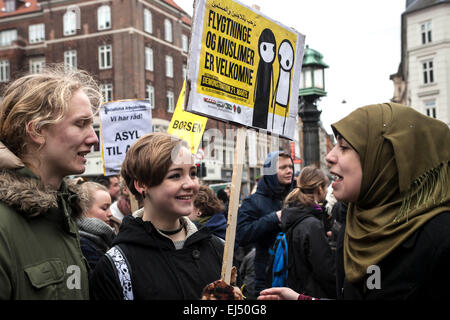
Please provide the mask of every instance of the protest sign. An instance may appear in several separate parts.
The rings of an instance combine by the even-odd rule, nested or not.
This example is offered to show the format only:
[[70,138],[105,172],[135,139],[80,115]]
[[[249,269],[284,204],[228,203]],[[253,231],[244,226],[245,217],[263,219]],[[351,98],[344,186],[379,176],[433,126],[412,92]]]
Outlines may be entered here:
[[293,140],[298,107],[298,93],[304,49],[304,36],[297,32],[236,1],[226,0],[197,0],[195,5],[188,73],[189,89],[187,111],[268,131]]
[[101,122],[101,133],[102,153],[103,167],[105,176],[120,174],[120,169],[126,153],[133,143],[142,136],[152,132],[152,126],[151,107],[148,101],[144,100],[121,100],[112,102],[102,105],[99,113]]
[[183,108],[185,101],[185,83],[184,83],[178,99],[175,111],[173,115],[168,129],[168,133],[176,136],[184,140],[189,143],[190,149],[192,154],[196,154],[204,132],[208,118],[204,117],[188,112],[184,111]]

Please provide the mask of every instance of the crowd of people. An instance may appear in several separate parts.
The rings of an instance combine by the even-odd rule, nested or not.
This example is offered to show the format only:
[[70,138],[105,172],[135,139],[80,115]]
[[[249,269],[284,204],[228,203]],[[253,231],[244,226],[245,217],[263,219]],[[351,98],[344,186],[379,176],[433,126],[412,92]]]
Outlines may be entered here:
[[[193,157],[184,141],[166,133],[153,133],[143,136],[127,151],[120,175],[93,179],[67,179],[84,173],[88,153],[98,140],[92,126],[93,118],[101,103],[101,95],[97,83],[84,71],[54,67],[41,73],[25,76],[14,81],[6,88],[0,111],[0,299],[81,299],[108,300],[201,299],[203,288],[220,279],[229,205],[229,188],[216,191],[199,183]],[[276,151],[268,154],[254,192],[242,201],[238,209],[234,263],[238,271],[236,284],[248,299],[294,299],[444,299],[449,297],[450,271],[450,131],[447,125],[404,106],[387,103],[359,108],[332,126],[337,142],[326,158],[331,176],[315,166],[304,167],[298,175],[294,175],[294,164],[288,152]],[[268,279],[269,251],[280,231],[286,233],[289,255],[288,281],[285,287],[272,288]],[[140,210],[131,212],[130,197],[139,203]]]

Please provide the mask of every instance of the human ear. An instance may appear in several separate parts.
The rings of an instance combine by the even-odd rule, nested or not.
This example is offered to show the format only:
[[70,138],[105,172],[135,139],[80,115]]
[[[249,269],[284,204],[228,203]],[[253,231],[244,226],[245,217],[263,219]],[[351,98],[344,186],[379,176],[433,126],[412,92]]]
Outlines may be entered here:
[[27,135],[31,140],[33,142],[39,145],[43,145],[45,142],[45,137],[42,135],[41,128],[38,127],[34,121],[29,121],[26,126],[26,131]]
[[145,186],[140,182],[136,180],[134,180],[134,186],[136,190],[137,191],[139,192],[137,193],[143,194],[141,193],[146,191],[146,190]]

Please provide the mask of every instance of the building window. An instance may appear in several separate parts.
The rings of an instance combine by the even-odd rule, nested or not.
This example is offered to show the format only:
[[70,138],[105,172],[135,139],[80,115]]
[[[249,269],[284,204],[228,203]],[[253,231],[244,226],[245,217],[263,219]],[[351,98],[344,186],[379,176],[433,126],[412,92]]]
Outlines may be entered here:
[[93,127],[98,139],[97,143],[95,143],[92,149],[92,151],[96,152],[100,151],[100,140],[101,142],[100,133],[100,129],[98,125],[96,124],[94,124]]
[[76,30],[77,14],[73,11],[68,11],[64,14],[63,19],[63,32],[65,36],[70,35],[76,34]]
[[8,60],[0,60],[0,82],[8,82],[10,79],[10,65]]
[[182,49],[184,52],[188,52],[188,36],[187,36],[184,34],[182,34],[181,39],[182,45]]
[[166,73],[166,77],[173,78],[173,58],[171,56],[167,56],[165,57]]
[[183,64],[182,70],[183,76],[183,80],[186,80],[187,76],[187,65],[185,64]]
[[110,6],[106,5],[103,5],[97,9],[98,31],[99,30],[103,30],[110,29],[111,27],[111,10]]
[[425,101],[425,107],[426,115],[433,118],[436,118],[436,109],[435,100],[428,100],[430,101]]
[[102,69],[107,69],[112,68],[112,46],[110,45],[103,45],[99,47],[99,68]]
[[70,50],[64,52],[64,64],[66,68],[70,70],[78,68],[77,67],[77,54],[76,50]]
[[43,42],[45,39],[45,24],[41,23],[41,24],[30,25],[29,28],[29,43],[36,43]]
[[170,20],[169,19],[165,19],[164,22],[165,38],[164,36],[165,41],[170,42],[172,42],[172,24]]
[[153,53],[153,49],[148,47],[145,47],[145,69],[149,71],[153,71],[154,70]]
[[146,8],[144,10],[144,31],[148,33],[152,33],[153,32],[152,23],[152,14],[150,10]]
[[148,100],[152,110],[153,109],[155,108],[155,98],[154,87],[151,85],[146,85],[146,98],[144,99]]
[[423,23],[421,26],[421,34],[422,44],[424,44],[432,42],[432,37],[431,22],[430,21]]
[[431,59],[430,61],[426,61],[422,62],[423,72],[423,83],[426,84],[433,83],[434,81],[433,66],[433,62]]
[[100,89],[105,103],[113,100],[113,85],[110,83],[106,83],[108,84],[101,84]]
[[13,41],[17,40],[17,30],[15,29],[11,29],[13,30],[9,30],[1,31],[0,34],[0,46],[7,46],[11,45]]
[[44,57],[40,57],[38,58],[34,58],[30,59],[29,63],[30,69],[30,74],[40,73],[43,69],[45,65],[45,59]]
[[173,91],[169,90],[167,92],[167,108],[168,112],[169,112],[173,113],[175,109],[174,95]]
[[16,0],[4,0],[4,8],[5,12],[12,12],[16,10]]

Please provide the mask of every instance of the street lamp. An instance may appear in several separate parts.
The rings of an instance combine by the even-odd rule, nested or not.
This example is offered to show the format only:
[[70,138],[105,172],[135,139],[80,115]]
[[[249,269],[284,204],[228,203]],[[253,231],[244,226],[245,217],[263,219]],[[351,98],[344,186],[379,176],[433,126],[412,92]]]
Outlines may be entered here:
[[305,50],[300,81],[300,86],[298,102],[299,104],[299,115],[302,120],[303,126],[303,148],[302,153],[304,166],[313,165],[320,167],[320,149],[319,134],[318,130],[321,111],[318,110],[316,103],[321,97],[326,96],[325,85],[325,68],[330,67],[322,61],[323,55],[317,51],[311,48],[307,45]]

